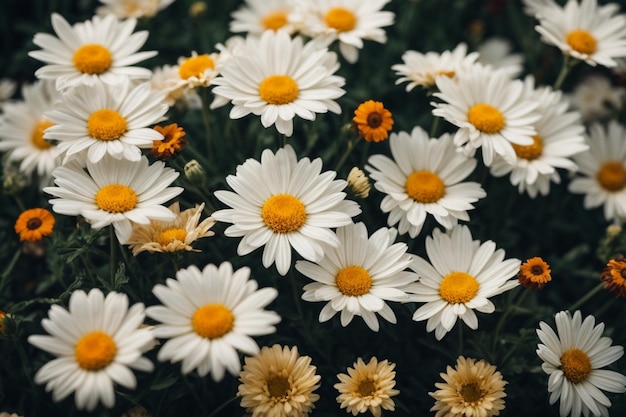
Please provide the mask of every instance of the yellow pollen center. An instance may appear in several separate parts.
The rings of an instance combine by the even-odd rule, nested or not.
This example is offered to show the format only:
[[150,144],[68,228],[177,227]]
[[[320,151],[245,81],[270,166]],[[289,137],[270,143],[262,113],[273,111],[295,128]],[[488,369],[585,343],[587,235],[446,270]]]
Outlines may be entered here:
[[173,242],[176,241],[184,242],[186,237],[187,233],[185,229],[177,228],[170,228],[160,232],[154,239],[154,240],[164,247]]
[[279,375],[271,376],[267,381],[267,388],[269,393],[272,398],[277,399],[281,399],[287,397],[289,393],[291,386],[287,377]]
[[372,285],[372,280],[367,270],[359,266],[348,266],[338,271],[335,279],[337,287],[341,293],[347,296],[360,296],[368,293]]
[[179,67],[179,76],[183,79],[187,79],[193,76],[200,77],[206,70],[215,68],[215,64],[212,58],[208,54],[199,55],[187,58]]
[[536,159],[542,155],[543,147],[543,142],[541,137],[536,134],[533,138],[533,144],[529,145],[520,145],[513,143],[512,145],[518,157],[524,159],[528,160],[532,160]]
[[197,309],[192,318],[192,326],[194,331],[199,335],[205,338],[212,339],[221,337],[229,332],[233,329],[234,321],[234,317],[230,309],[221,304],[208,304]]
[[478,384],[474,382],[465,384],[461,387],[460,393],[466,403],[475,403],[479,401],[482,397],[482,392]]
[[37,148],[43,150],[48,149],[53,145],[44,139],[43,136],[46,129],[54,125],[51,121],[45,119],[41,119],[36,125],[32,133],[31,138],[31,143]]
[[261,25],[267,30],[273,30],[275,31],[285,26],[288,20],[287,17],[287,12],[283,10],[278,11],[270,12],[261,19]]
[[595,37],[585,30],[579,29],[568,32],[566,36],[566,41],[569,46],[574,50],[580,53],[589,55],[593,54],[596,50],[597,41],[596,41]]
[[306,210],[304,204],[297,198],[288,194],[276,194],[266,200],[262,207],[261,213],[261,217],[267,227],[276,233],[289,233],[297,230],[305,224],[306,220]]
[[261,98],[269,104],[280,105],[290,103],[297,99],[299,95],[299,88],[297,82],[287,75],[273,75],[264,79],[259,86],[259,94]]
[[105,47],[98,44],[88,44],[80,46],[74,53],[73,58],[73,63],[75,67],[79,72],[89,74],[99,74],[103,73],[109,69],[112,63],[112,53]]
[[474,298],[479,289],[479,283],[474,277],[464,272],[451,272],[444,277],[440,283],[439,292],[440,296],[446,301],[451,304],[459,304],[468,302]]
[[94,331],[83,336],[77,343],[75,347],[75,357],[76,361],[81,368],[90,371],[97,371],[109,365],[115,357],[117,352],[117,346],[111,336],[101,331]]
[[591,362],[588,355],[580,349],[574,348],[565,351],[560,358],[561,364],[561,368],[566,378],[572,383],[577,384],[586,380],[592,370]]
[[622,162],[616,161],[610,161],[603,164],[597,174],[596,178],[601,187],[609,191],[618,191],[623,189],[626,185],[626,170]]
[[416,171],[409,175],[405,184],[405,190],[408,196],[412,198],[417,202],[427,204],[436,202],[445,195],[445,185],[439,176],[429,171]]
[[340,7],[336,7],[330,9],[325,16],[325,20],[327,27],[333,28],[339,32],[343,32],[352,30],[356,25],[357,19],[353,12],[345,8]]
[[111,184],[103,187],[99,190],[95,197],[95,204],[101,209],[110,213],[122,213],[133,209],[137,203],[137,196],[134,190],[125,185],[119,184]]
[[440,75],[452,78],[455,76],[455,71],[453,70],[441,70],[436,72],[438,76]]
[[364,397],[373,396],[376,392],[377,391],[375,382],[371,379],[367,379],[360,382],[356,393],[361,397]]
[[478,103],[470,108],[467,115],[468,121],[480,131],[491,134],[498,132],[505,127],[505,119],[502,113],[496,107],[483,103]]
[[87,129],[90,136],[95,139],[104,141],[117,140],[127,131],[127,123],[125,118],[121,114],[114,110],[106,109],[102,109],[94,112],[89,116],[87,123]]

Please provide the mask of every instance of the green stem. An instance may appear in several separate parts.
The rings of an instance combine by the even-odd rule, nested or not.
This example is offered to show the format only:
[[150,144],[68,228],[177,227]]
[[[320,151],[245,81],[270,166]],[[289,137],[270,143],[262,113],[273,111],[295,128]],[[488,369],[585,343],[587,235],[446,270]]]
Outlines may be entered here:
[[573,59],[568,55],[564,55],[564,58],[562,66],[557,78],[553,86],[553,90],[559,90],[565,80],[571,69],[578,62]]
[[349,139],[348,141],[347,148],[343,155],[341,157],[335,168],[335,171],[338,172],[339,170],[345,162],[352,151],[357,141],[358,140]]
[[514,310],[521,305],[527,296],[530,292],[530,290],[525,290],[514,304],[509,304],[507,308],[502,315],[499,320],[496,326],[493,339],[492,350],[495,355],[496,348],[500,333],[505,322],[512,312]]
[[109,225],[110,235],[110,277],[111,289],[114,290],[115,288],[115,284],[116,262],[116,253],[117,241],[113,225]]
[[223,403],[211,412],[207,417],[213,417],[215,416],[222,410],[227,406],[238,399],[240,397],[236,396],[232,398],[231,398]]
[[0,291],[2,291],[3,290],[8,278],[16,264],[20,256],[22,251],[20,247],[15,253],[13,257],[5,270],[2,274],[0,281]]
[[577,301],[568,308],[569,311],[572,312],[574,311],[591,298],[601,290],[604,288],[604,283],[601,283],[588,292]]
[[441,120],[441,118],[437,116],[434,116],[434,120],[431,127],[429,135],[430,138],[432,138],[436,137],[437,133],[438,133]]
[[214,150],[212,145],[210,125],[208,95],[208,88],[203,86],[202,91],[202,114],[205,130],[206,139],[207,155],[207,159],[211,165],[215,159],[213,153]]

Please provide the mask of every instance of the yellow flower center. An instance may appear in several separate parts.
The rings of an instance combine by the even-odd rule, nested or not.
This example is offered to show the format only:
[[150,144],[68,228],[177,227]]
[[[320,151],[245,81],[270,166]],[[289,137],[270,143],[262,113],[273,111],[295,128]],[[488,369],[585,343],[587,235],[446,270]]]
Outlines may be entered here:
[[164,247],[171,243],[177,241],[184,242],[186,237],[187,233],[185,229],[177,228],[169,228],[158,233],[154,240]]
[[125,118],[121,114],[114,110],[106,109],[102,109],[94,112],[89,116],[87,123],[87,129],[90,136],[95,139],[104,141],[117,140],[127,131],[127,123]]
[[566,41],[569,46],[574,50],[580,53],[589,55],[593,54],[596,50],[597,41],[596,41],[595,37],[585,30],[579,29],[568,32],[566,36]]
[[592,370],[591,362],[588,355],[580,349],[574,348],[565,351],[560,358],[561,364],[561,368],[566,378],[572,383],[577,384],[587,379]]
[[279,10],[277,11],[271,12],[264,16],[261,20],[261,25],[267,30],[273,30],[275,31],[285,26],[288,20],[287,17],[287,12],[283,10]]
[[261,217],[267,227],[276,233],[289,233],[297,230],[305,224],[306,220],[306,210],[304,204],[297,198],[288,194],[276,194],[266,200],[262,207],[261,213]]
[[541,136],[536,135],[532,137],[533,139],[533,144],[529,145],[520,145],[513,143],[511,143],[518,157],[524,159],[528,160],[532,160],[536,159],[542,155],[543,147],[543,142]]
[[418,202],[427,204],[436,202],[445,195],[445,185],[439,176],[429,171],[416,171],[409,175],[405,184],[405,190],[408,196]]
[[230,309],[221,304],[208,304],[197,309],[192,318],[192,326],[194,331],[199,335],[205,338],[212,339],[221,337],[229,332],[233,329],[234,321],[234,317]]
[[611,192],[622,190],[626,185],[626,170],[622,162],[616,161],[610,161],[603,164],[597,174],[596,178],[601,187]]
[[43,150],[48,149],[53,145],[47,141],[43,138],[45,130],[55,124],[50,121],[45,119],[41,119],[36,125],[32,133],[31,138],[31,143],[37,148]]
[[133,209],[137,203],[137,196],[134,190],[125,185],[119,184],[111,184],[103,187],[99,190],[95,197],[95,204],[101,209],[110,213],[122,213]]
[[479,289],[479,283],[474,277],[464,272],[451,272],[444,277],[440,283],[439,292],[440,296],[446,301],[451,304],[459,304],[468,302],[474,298]]
[[440,70],[438,71],[437,72],[437,76],[442,75],[440,76],[445,76],[451,78],[453,78],[455,75],[455,71],[453,70]]
[[99,74],[103,73],[109,69],[112,63],[112,53],[105,47],[98,44],[88,44],[80,46],[74,53],[73,58],[73,63],[75,67],[79,72],[89,74]]
[[359,266],[349,266],[339,270],[335,278],[337,287],[341,293],[347,296],[360,296],[368,293],[372,285],[372,280],[367,270]]
[[371,379],[367,379],[360,382],[357,389],[356,394],[358,394],[360,397],[364,397],[373,396],[376,392],[377,391],[375,382]]
[[269,104],[280,105],[293,102],[299,95],[299,88],[297,82],[289,76],[285,75],[273,75],[264,79],[259,86],[259,94],[261,98]]
[[337,7],[329,9],[325,16],[325,20],[327,27],[333,28],[339,32],[343,32],[352,30],[356,26],[357,18],[352,11],[342,7]]
[[482,392],[479,386],[476,382],[472,382],[463,385],[460,390],[460,394],[463,398],[465,402],[470,403],[475,403],[482,398]]
[[183,79],[187,79],[193,76],[200,77],[206,70],[215,68],[215,64],[212,58],[208,54],[199,55],[187,58],[179,67],[179,76]]
[[470,108],[468,112],[468,121],[480,131],[491,134],[498,132],[505,126],[505,119],[502,113],[496,107],[483,103],[478,103]]
[[277,399],[285,398],[289,393],[291,386],[287,377],[280,375],[275,375],[267,378],[267,387],[269,394],[272,398]]
[[76,361],[81,368],[90,371],[97,371],[109,365],[113,360],[117,352],[117,346],[111,336],[101,331],[93,331],[83,336],[77,343],[75,347],[75,357]]

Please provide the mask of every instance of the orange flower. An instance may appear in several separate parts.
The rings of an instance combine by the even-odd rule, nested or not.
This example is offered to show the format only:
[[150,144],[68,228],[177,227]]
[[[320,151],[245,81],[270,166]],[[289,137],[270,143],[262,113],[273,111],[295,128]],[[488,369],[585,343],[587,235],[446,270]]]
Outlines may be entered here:
[[535,257],[530,259],[529,259],[520,266],[520,270],[518,274],[518,279],[521,285],[522,285],[533,290],[541,289],[547,282],[551,281],[551,271],[549,265],[539,257]]
[[610,259],[601,274],[601,280],[604,281],[604,287],[610,291],[615,293],[618,297],[626,297],[626,262],[622,259]]
[[391,112],[384,107],[382,102],[368,100],[359,105],[355,111],[353,121],[359,131],[359,135],[369,142],[379,142],[388,138],[389,131],[391,130],[394,123]]
[[44,236],[48,236],[52,234],[55,222],[55,218],[53,216],[48,210],[41,208],[32,208],[21,213],[16,222],[14,228],[16,233],[20,235],[20,241],[25,241],[34,242],[42,240]]
[[0,334],[4,334],[4,321],[6,314],[4,311],[0,310]]
[[176,123],[174,123],[163,127],[161,126],[155,126],[154,129],[165,137],[162,141],[155,140],[150,153],[155,157],[161,159],[166,159],[172,157],[181,150],[182,150],[187,143],[183,138],[186,134],[181,126],[180,128]]

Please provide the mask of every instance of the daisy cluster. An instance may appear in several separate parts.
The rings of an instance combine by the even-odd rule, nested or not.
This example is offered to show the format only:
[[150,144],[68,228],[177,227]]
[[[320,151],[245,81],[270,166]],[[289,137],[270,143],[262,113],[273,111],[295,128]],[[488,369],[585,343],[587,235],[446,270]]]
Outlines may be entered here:
[[[604,416],[626,412],[623,320],[618,320],[626,294],[626,122],[626,9],[594,0],[533,0],[454,3],[384,0],[225,0],[221,2],[170,0],[87,0],[75,6],[52,5],[15,55],[29,65],[0,64],[0,147],[3,184],[0,203],[0,359],[0,414],[165,416],[174,414],[297,417],[349,414],[490,417],[516,410],[527,415]],[[34,20],[9,6],[0,6],[18,21]]]

